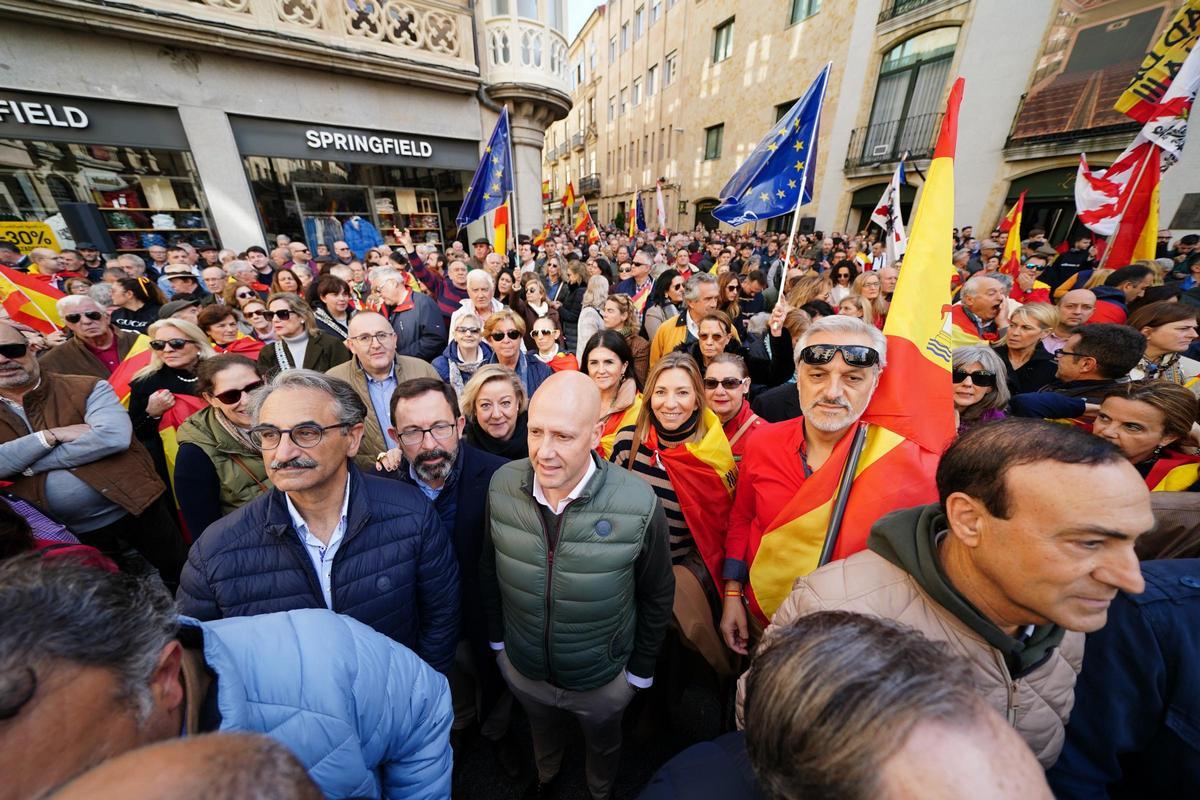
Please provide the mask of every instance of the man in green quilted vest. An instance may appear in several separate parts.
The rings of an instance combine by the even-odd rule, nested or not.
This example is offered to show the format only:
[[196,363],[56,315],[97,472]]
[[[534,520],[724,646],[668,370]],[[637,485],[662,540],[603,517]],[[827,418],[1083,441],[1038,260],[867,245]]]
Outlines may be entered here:
[[609,800],[619,763],[622,713],[637,689],[651,685],[656,657],[671,617],[674,589],[665,516],[650,486],[634,474],[599,459],[594,453],[601,435],[599,390],[589,378],[580,372],[559,372],[544,381],[529,405],[528,430],[529,458],[511,462],[494,473],[489,492],[489,518],[479,575],[490,638],[502,675],[530,720],[539,777],[524,797],[552,797],[567,738],[564,711],[578,719],[585,739],[587,783],[592,800]]

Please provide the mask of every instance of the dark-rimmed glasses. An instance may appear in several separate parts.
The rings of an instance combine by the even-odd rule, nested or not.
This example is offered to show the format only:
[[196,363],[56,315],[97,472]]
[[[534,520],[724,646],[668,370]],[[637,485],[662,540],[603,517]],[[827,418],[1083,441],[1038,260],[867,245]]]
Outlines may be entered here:
[[215,399],[226,405],[234,405],[238,403],[243,395],[255,391],[263,386],[263,381],[259,380],[244,387],[235,389],[231,389],[212,395]]
[[962,370],[952,370],[952,382],[955,384],[963,383],[969,377],[973,384],[980,387],[991,388],[995,387],[997,382],[997,376],[993,373],[985,371],[969,372]]
[[445,422],[439,422],[429,428],[421,429],[409,429],[399,432],[398,437],[401,443],[411,447],[421,443],[427,433],[431,434],[436,441],[445,442],[451,439],[456,427],[453,423]]
[[326,431],[339,428],[344,429],[351,427],[356,423],[346,422],[323,426],[313,422],[305,422],[288,429],[282,429],[269,425],[262,425],[256,426],[249,431],[249,437],[256,446],[263,450],[272,450],[278,447],[285,433],[296,446],[307,449],[317,446],[322,440]]
[[184,349],[187,345],[196,344],[189,339],[181,338],[174,338],[166,340],[151,340],[149,343],[150,348],[160,352],[166,349],[177,351]]
[[72,313],[64,315],[64,320],[71,324],[78,324],[83,316],[90,320],[97,321],[103,318],[103,313],[99,311],[89,311],[82,314],[78,313]]

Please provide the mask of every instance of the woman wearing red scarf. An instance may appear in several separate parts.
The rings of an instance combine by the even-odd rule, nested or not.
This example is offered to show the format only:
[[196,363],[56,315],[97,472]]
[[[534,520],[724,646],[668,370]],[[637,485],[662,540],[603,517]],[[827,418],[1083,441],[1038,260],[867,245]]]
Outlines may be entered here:
[[1200,482],[1200,456],[1182,452],[1181,446],[1191,431],[1200,410],[1200,402],[1191,391],[1181,386],[1163,381],[1126,383],[1103,400],[1091,429],[1094,434],[1108,440],[1121,450],[1144,478],[1150,491],[1188,491]]

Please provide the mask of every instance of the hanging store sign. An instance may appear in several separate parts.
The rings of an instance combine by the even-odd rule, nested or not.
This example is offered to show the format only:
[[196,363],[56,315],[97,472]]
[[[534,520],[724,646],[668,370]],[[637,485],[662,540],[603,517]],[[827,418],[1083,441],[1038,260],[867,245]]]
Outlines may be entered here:
[[0,89],[0,138],[111,146],[145,147],[167,149],[188,149],[187,139],[175,108]]
[[51,226],[43,222],[0,222],[0,239],[15,243],[23,254],[28,254],[32,249],[40,247],[55,249],[60,249],[59,243]]
[[319,129],[310,129],[305,132],[305,141],[311,149],[334,149],[347,152],[366,152],[383,155],[390,153],[405,156],[428,158],[433,155],[433,147],[429,142],[410,139],[403,139],[376,135],[358,134],[349,134]]

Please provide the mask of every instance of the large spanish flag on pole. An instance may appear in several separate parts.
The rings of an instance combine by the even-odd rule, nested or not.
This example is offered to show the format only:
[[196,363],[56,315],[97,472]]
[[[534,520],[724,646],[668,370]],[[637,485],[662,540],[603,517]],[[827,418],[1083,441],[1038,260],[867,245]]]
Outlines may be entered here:
[[495,210],[493,218],[493,229],[494,233],[493,246],[494,251],[502,255],[507,254],[508,233],[509,221],[509,206],[507,201]]
[[56,302],[65,295],[45,281],[25,273],[0,265],[0,301],[13,321],[25,324],[45,334],[50,334],[60,329],[63,323],[57,311]]
[[[959,77],[951,91],[933,159],[928,171],[884,333],[888,340],[887,361],[875,393],[859,425],[865,428],[865,442],[853,472],[850,495],[839,498],[839,485],[849,465],[855,429],[848,430],[827,461],[808,478],[785,508],[766,526],[760,540],[749,542],[750,582],[746,592],[749,607],[761,622],[767,622],[789,593],[796,578],[817,569],[826,535],[837,535],[832,557],[839,560],[865,548],[870,528],[879,517],[894,510],[937,501],[935,474],[940,455],[955,436],[949,314],[954,200],[953,167],[963,80]],[[829,532],[829,522],[839,504],[844,509],[840,529]]]

